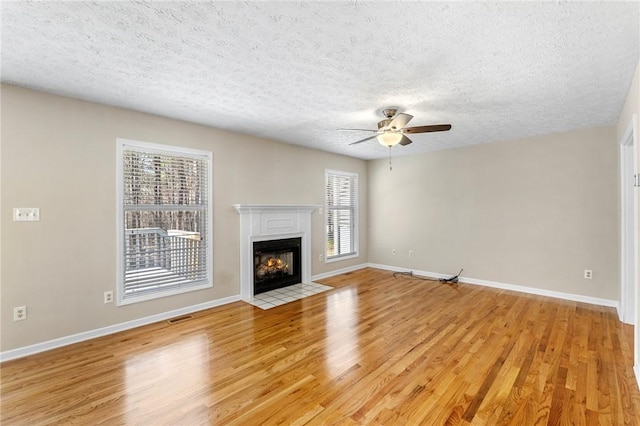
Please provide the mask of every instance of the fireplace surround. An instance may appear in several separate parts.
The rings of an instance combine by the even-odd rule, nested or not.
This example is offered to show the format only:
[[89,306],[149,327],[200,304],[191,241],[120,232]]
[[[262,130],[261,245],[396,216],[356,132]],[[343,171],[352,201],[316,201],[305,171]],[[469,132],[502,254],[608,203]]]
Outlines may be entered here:
[[235,204],[234,207],[240,215],[240,288],[241,298],[246,301],[252,301],[254,294],[254,243],[270,240],[284,240],[292,238],[300,238],[300,283],[311,283],[311,213],[322,206],[316,205],[274,205],[252,204]]

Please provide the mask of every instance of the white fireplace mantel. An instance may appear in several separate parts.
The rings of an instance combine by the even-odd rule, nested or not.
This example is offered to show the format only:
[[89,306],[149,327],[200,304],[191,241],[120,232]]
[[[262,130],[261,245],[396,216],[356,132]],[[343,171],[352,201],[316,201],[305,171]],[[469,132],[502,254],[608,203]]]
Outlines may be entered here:
[[250,301],[253,297],[253,242],[258,241],[272,240],[301,237],[301,275],[303,284],[311,282],[311,213],[322,206],[316,205],[274,205],[252,204],[236,204],[232,206],[240,213],[240,276],[241,298],[246,301]]

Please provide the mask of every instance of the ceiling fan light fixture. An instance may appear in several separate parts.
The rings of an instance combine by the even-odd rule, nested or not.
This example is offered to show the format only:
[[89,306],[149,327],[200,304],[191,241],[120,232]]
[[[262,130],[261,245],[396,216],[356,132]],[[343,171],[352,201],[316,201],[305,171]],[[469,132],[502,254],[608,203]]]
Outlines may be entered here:
[[398,144],[402,139],[402,133],[398,132],[391,132],[387,131],[382,133],[377,136],[377,139],[379,143],[386,147],[392,147]]

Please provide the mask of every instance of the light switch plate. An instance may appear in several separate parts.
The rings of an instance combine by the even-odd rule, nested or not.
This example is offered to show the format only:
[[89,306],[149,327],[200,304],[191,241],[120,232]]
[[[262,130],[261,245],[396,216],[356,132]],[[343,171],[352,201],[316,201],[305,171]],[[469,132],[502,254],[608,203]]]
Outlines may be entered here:
[[40,217],[39,212],[39,208],[13,208],[13,221],[39,221]]

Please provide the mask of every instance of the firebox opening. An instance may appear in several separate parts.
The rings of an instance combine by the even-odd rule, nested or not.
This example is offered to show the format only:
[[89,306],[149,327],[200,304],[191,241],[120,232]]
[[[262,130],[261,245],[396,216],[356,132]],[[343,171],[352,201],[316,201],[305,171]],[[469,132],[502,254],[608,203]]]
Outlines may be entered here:
[[276,240],[253,242],[254,260],[254,294],[257,294],[299,283],[301,282],[301,238],[289,238]]

